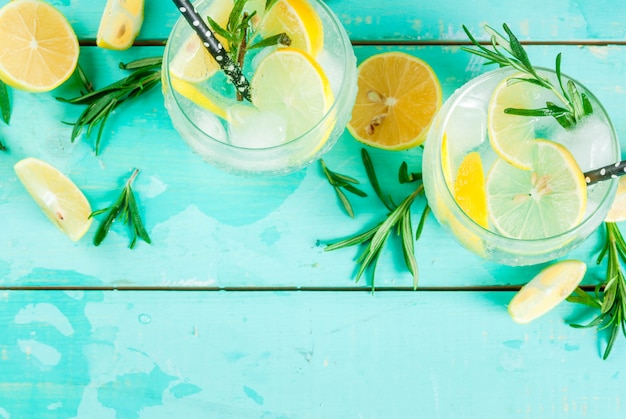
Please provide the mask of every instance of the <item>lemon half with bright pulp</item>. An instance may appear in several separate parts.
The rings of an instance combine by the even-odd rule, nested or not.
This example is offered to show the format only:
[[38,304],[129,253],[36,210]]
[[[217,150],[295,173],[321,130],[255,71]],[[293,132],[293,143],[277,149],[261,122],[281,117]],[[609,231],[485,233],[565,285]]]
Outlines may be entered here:
[[0,79],[8,85],[18,89],[33,92],[49,91],[59,86],[71,76],[76,67],[79,54],[79,45],[76,35],[67,19],[56,9],[47,3],[39,0],[14,0],[4,5],[0,10]]

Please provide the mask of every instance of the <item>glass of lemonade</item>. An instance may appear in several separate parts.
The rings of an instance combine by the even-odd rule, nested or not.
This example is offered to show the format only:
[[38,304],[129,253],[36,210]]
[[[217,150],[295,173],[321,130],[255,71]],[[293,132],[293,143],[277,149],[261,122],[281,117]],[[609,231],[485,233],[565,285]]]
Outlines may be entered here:
[[[266,12],[264,0],[248,0],[245,6],[246,13],[253,14],[247,34],[247,46],[277,34],[271,32],[280,30],[281,20],[294,25],[294,33],[284,32],[291,37],[289,45],[277,44],[246,50],[242,69],[251,86],[251,101],[237,99],[235,89],[203,47],[189,24],[181,17],[174,26],[165,48],[162,74],[165,105],[175,128],[188,145],[205,160],[216,167],[235,174],[260,174],[283,175],[297,170],[312,162],[331,148],[341,135],[350,117],[357,90],[356,59],[348,36],[334,13],[320,0],[279,0]],[[233,0],[200,0],[193,3],[201,17],[209,16],[222,27],[226,27]],[[225,47],[229,48],[228,40],[218,35]]]
[[[550,103],[559,103],[559,99],[549,90],[527,82],[507,83],[507,79],[520,76],[513,68],[505,67],[480,75],[463,86],[449,98],[436,116],[426,141],[423,157],[423,181],[428,202],[439,223],[453,235],[463,246],[487,260],[509,265],[527,265],[549,261],[564,255],[587,238],[603,222],[612,203],[617,187],[617,179],[612,179],[586,186],[583,173],[618,162],[620,158],[620,144],[609,117],[597,98],[582,85],[574,81],[579,90],[589,99],[593,112],[582,119],[571,129],[565,129],[551,116],[526,116],[505,114],[499,101],[506,107],[517,108],[521,99],[527,109],[535,109]],[[538,73],[558,86],[556,73],[541,68]],[[515,148],[517,140],[526,142],[527,146]],[[563,75],[563,84],[571,79]],[[510,95],[503,89],[514,89]]]

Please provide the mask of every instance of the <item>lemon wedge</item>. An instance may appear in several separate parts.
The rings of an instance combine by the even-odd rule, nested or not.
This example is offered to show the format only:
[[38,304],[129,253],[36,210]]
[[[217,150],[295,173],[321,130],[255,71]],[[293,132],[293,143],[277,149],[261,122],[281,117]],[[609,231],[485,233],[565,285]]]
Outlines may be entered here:
[[475,222],[485,228],[488,228],[487,202],[484,172],[481,158],[479,152],[470,152],[464,158],[458,169],[454,184],[454,196],[455,200],[461,209]]
[[79,54],[79,45],[76,35],[68,21],[57,9],[45,2],[37,0],[14,0],[4,5],[0,10],[0,79],[14,88],[31,92],[42,92],[49,91],[59,86],[71,76],[76,67]]
[[508,307],[509,314],[516,323],[528,323],[548,312],[570,295],[582,281],[587,268],[584,262],[576,260],[564,260],[555,263],[543,269],[529,282],[518,291],[511,301]]
[[26,158],[16,163],[14,169],[19,179],[26,189],[48,218],[73,241],[78,241],[88,230],[92,222],[90,215],[92,211],[89,202],[79,188],[66,176],[54,167],[44,161],[34,158]]
[[607,222],[621,222],[626,220],[626,176],[621,176],[618,184],[618,188],[616,193],[615,198],[605,220]]
[[118,50],[124,50],[130,47],[139,33],[143,22],[144,4],[144,0],[108,0],[105,7],[100,23],[97,34],[96,42],[99,47],[107,49]]

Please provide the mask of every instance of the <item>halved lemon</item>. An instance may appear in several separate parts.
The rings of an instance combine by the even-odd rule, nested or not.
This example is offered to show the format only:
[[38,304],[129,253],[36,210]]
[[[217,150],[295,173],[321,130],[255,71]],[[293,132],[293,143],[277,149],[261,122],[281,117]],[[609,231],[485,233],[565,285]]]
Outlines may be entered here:
[[382,149],[395,150],[407,149],[419,145],[424,141],[435,114],[441,106],[442,99],[441,86],[432,68],[422,60],[408,54],[399,52],[388,52],[372,56],[360,64],[358,70],[358,91],[351,119],[347,126],[352,135],[358,140],[368,145]]
[[0,10],[0,79],[12,87],[31,92],[40,92],[49,91],[59,86],[71,76],[75,69],[79,54],[79,45],[76,35],[67,19],[56,9],[47,3],[39,0],[15,0],[7,3]]
[[528,323],[548,312],[570,295],[582,281],[587,268],[584,262],[576,260],[564,260],[555,263],[543,269],[529,282],[518,291],[509,304],[508,309],[510,315],[515,322],[522,323]]
[[475,222],[485,228],[488,228],[487,198],[486,193],[484,172],[481,158],[479,152],[470,152],[464,158],[458,169],[454,182],[454,196],[455,200],[461,209]]
[[[220,68],[218,64],[204,46],[202,42],[194,31],[189,36],[183,43],[182,47],[177,51],[169,65],[169,71],[172,76],[188,82],[198,83],[208,79],[216,73]],[[201,11],[203,16],[209,16],[224,29],[226,27],[230,13],[234,5],[233,0],[222,0],[212,2],[205,10]],[[216,37],[225,48],[228,49],[228,44],[224,38],[217,34]]]
[[[251,88],[252,102],[260,111],[274,113],[285,116],[287,120],[286,135],[287,140],[296,138],[313,128],[329,111],[333,103],[334,98],[329,81],[322,68],[312,57],[301,50],[294,48],[281,48],[274,51],[261,60],[251,80]],[[326,137],[331,133],[329,129]]]
[[493,91],[488,107],[488,134],[491,146],[499,156],[514,166],[528,171],[532,166],[530,151],[536,136],[535,130],[536,118],[532,117],[508,114],[504,112],[506,108],[531,109],[545,107],[547,101],[559,102],[553,93],[546,89],[528,82],[522,81],[512,82],[512,80],[529,77],[521,73],[517,73],[501,81]]
[[139,33],[142,26],[144,14],[144,0],[108,0],[104,9],[97,34],[96,42],[98,47],[115,50],[126,50],[131,46]]
[[44,161],[34,158],[26,158],[16,163],[14,169],[19,179],[26,189],[48,218],[73,241],[78,241],[88,230],[92,222],[90,215],[92,211],[89,202],[79,188],[66,176],[54,167]]
[[291,39],[291,47],[302,50],[315,58],[323,48],[324,40],[322,22],[318,14],[308,1],[304,0],[279,0],[265,12],[257,29],[260,36],[265,38],[282,33],[286,33]]
[[534,139],[529,150],[529,170],[520,169],[501,159],[496,160],[488,173],[486,182],[487,204],[490,221],[497,231],[508,237],[527,240],[547,238],[566,232],[581,222],[585,213],[587,198],[587,190],[583,174],[571,153],[562,145],[541,139]]

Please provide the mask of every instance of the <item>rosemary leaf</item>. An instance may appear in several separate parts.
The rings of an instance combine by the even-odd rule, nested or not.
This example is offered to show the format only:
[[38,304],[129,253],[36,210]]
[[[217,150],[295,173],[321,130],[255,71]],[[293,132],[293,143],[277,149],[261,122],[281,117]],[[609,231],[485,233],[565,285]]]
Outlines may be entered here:
[[391,211],[394,209],[394,206],[389,198],[384,195],[380,187],[371,158],[369,154],[365,148],[361,149],[362,160],[369,180],[376,194],[385,207]]
[[342,188],[360,197],[367,197],[366,193],[354,186],[354,184],[360,184],[357,180],[349,176],[337,173],[329,169],[323,159],[320,159],[320,165],[325,176],[334,189],[338,199],[347,214],[352,218],[354,218],[354,212],[351,204],[347,197],[340,188]]
[[10,124],[11,112],[11,105],[9,97],[8,87],[4,82],[0,81],[0,111],[3,120],[6,124]]

